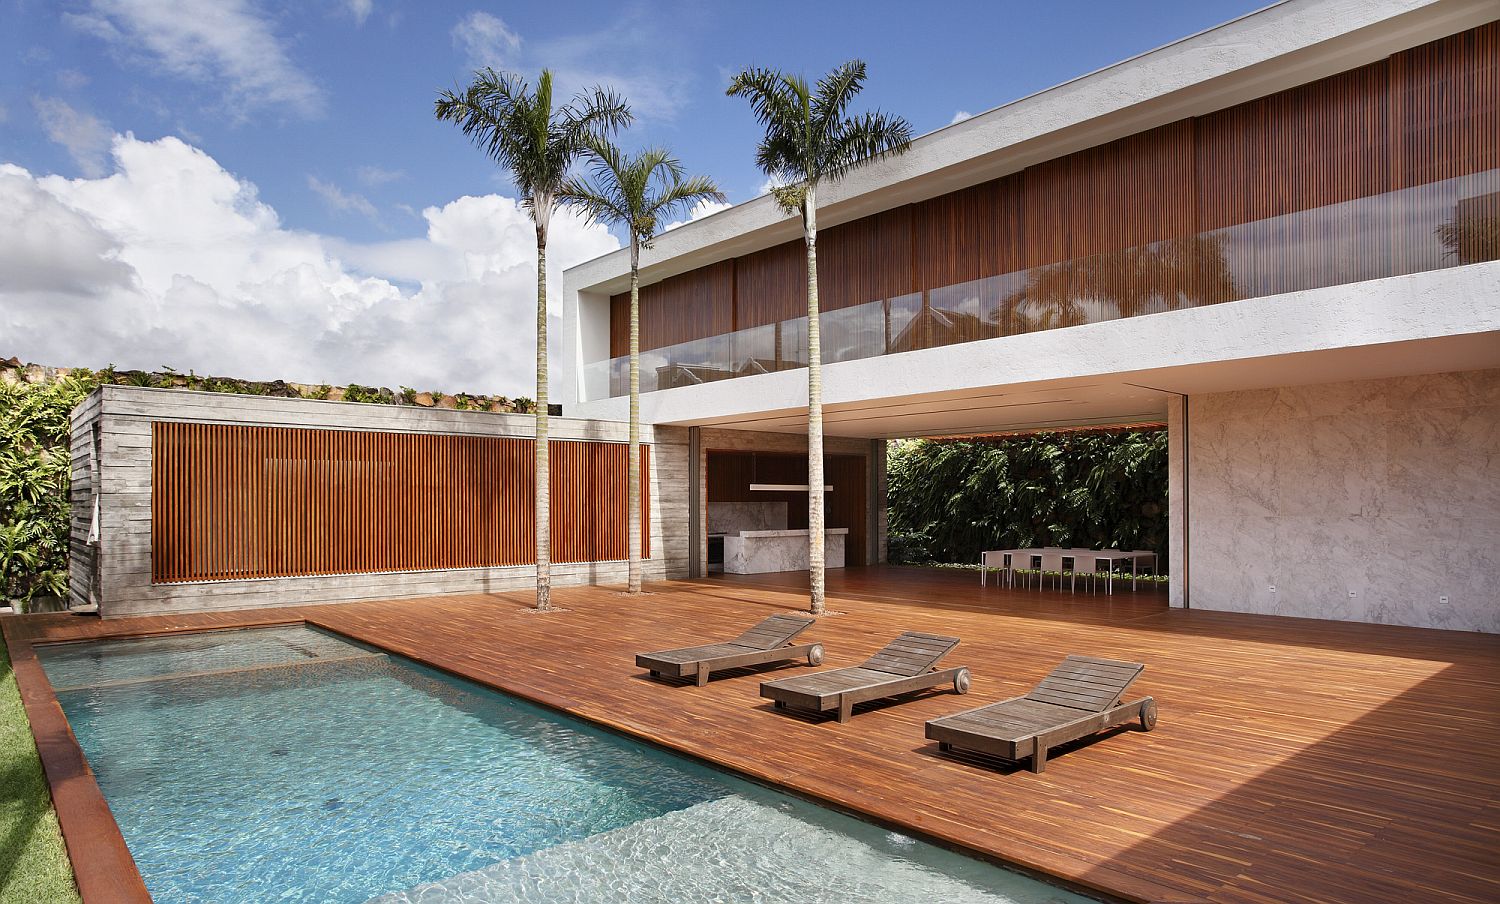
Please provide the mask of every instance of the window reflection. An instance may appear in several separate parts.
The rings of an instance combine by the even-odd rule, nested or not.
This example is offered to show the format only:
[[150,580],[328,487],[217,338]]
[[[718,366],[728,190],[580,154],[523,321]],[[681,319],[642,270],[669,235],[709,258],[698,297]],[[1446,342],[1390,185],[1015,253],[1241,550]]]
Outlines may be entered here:
[[[823,312],[820,319],[823,362],[832,363],[1297,291],[1500,259],[1500,169],[1181,237]],[[806,367],[809,358],[806,316],[642,352],[640,376],[642,392]],[[586,365],[583,386],[589,400],[628,394],[628,357]]]

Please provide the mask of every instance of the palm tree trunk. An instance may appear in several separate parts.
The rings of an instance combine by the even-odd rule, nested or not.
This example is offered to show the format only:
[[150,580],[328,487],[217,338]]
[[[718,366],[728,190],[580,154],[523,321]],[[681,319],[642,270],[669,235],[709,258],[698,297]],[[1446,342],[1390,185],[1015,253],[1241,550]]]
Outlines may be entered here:
[[639,594],[642,589],[641,533],[641,468],[640,435],[639,338],[639,239],[632,233],[631,244],[629,363],[628,497],[628,594]]
[[808,342],[808,491],[809,518],[810,612],[815,615],[823,614],[825,604],[825,512],[820,329],[816,250],[816,211],[814,191],[810,186],[804,201],[804,215],[807,262]]
[[550,486],[548,432],[548,378],[546,244],[545,232],[539,228],[537,250],[537,317],[535,427],[535,522],[537,595],[535,607],[539,610],[550,609]]

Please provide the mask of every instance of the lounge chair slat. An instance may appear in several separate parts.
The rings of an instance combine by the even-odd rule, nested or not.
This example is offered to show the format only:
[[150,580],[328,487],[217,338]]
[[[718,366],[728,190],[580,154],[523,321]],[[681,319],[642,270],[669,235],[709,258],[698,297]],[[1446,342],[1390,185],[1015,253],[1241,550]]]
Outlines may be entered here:
[[1082,711],[1099,711],[1113,703],[1117,697],[1083,697],[1039,689],[1035,689],[1027,694],[1027,698],[1031,700],[1050,703],[1062,706],[1067,706]]
[[1156,724],[1156,705],[1150,696],[1120,704],[1123,693],[1144,669],[1144,665],[1086,657],[1070,656],[1026,695],[929,721],[926,725],[926,737],[938,741],[942,750],[957,746],[1014,760],[1030,758],[1032,772],[1042,772],[1050,748],[1138,718],[1147,731]]
[[809,616],[798,616],[787,614],[781,614],[769,617],[745,632],[735,642],[758,649],[771,649],[786,643],[813,624],[816,620]]
[[783,615],[766,618],[733,641],[636,654],[636,666],[647,669],[655,676],[678,678],[695,678],[700,687],[705,685],[711,672],[788,661],[806,656],[810,665],[821,661],[821,646],[817,644],[789,644],[790,640],[814,622],[813,618]]
[[[1081,657],[1068,657],[1028,694],[1028,698],[1076,706],[1093,711],[1101,711],[1117,701],[1144,669],[1143,665],[1104,660],[1098,661]],[[1086,668],[1100,670],[1099,666],[1106,666],[1117,673],[1112,676],[1098,675],[1076,676],[1077,670]]]
[[902,635],[861,665],[762,683],[761,696],[775,700],[778,706],[790,705],[819,712],[837,710],[840,722],[848,721],[854,704],[951,684],[960,694],[968,689],[967,669],[961,668],[934,670],[934,665],[957,645],[958,639],[911,633]]
[[864,663],[866,667],[905,676],[914,676],[930,670],[960,642],[956,638],[908,632],[901,635]]

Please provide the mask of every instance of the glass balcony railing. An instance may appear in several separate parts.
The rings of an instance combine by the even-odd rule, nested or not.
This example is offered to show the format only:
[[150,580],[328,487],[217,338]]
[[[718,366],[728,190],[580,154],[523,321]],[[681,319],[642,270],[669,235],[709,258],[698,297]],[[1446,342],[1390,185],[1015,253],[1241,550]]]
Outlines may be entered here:
[[[1400,275],[1500,259],[1500,168],[1397,191],[1201,233],[822,312],[822,361],[827,364]],[[808,366],[806,316],[640,352],[640,381],[642,393]],[[583,389],[589,401],[628,393],[628,356],[586,364]]]

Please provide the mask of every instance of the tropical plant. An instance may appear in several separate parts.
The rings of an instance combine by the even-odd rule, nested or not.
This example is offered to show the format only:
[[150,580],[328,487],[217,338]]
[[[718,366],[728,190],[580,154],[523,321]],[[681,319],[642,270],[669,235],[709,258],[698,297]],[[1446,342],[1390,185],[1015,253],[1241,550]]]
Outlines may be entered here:
[[533,91],[524,79],[486,68],[476,71],[469,86],[461,92],[445,91],[437,98],[434,109],[437,119],[454,123],[497,164],[508,171],[534,224],[537,244],[535,494],[537,610],[550,609],[550,484],[548,448],[547,286],[546,253],[549,223],[573,164],[591,146],[632,121],[626,102],[614,93],[598,87],[588,89],[563,106],[553,108],[553,74],[544,68]]
[[1167,435],[1163,429],[1134,431],[1046,433],[992,440],[947,441],[915,440],[892,445],[888,459],[888,517],[891,561],[909,564],[975,562],[983,549],[1065,546],[1154,550],[1165,562],[1167,535]]
[[69,483],[70,455],[70,412],[96,384],[95,376],[87,371],[42,383],[0,381],[0,601],[26,608],[39,596],[61,596],[66,590],[68,543],[70,524]]
[[640,594],[642,585],[641,544],[641,491],[639,366],[639,281],[640,251],[651,248],[664,220],[705,200],[724,202],[725,196],[710,178],[699,176],[688,177],[679,161],[663,148],[651,148],[631,157],[606,140],[591,144],[591,178],[569,179],[559,196],[595,222],[627,230],[630,246],[628,493],[628,570],[627,593]]
[[726,93],[747,99],[764,132],[756,153],[757,166],[773,181],[772,195],[783,213],[801,215],[806,249],[807,280],[810,611],[820,615],[824,609],[824,477],[822,415],[821,349],[816,252],[817,190],[822,185],[836,183],[856,167],[882,155],[903,153],[911,143],[911,127],[905,120],[876,111],[850,117],[847,109],[866,81],[865,62],[854,60],[844,63],[819,80],[814,90],[803,77],[765,68],[749,68],[734,77]]

